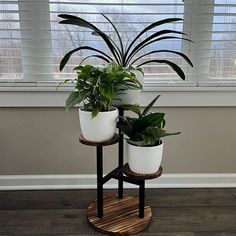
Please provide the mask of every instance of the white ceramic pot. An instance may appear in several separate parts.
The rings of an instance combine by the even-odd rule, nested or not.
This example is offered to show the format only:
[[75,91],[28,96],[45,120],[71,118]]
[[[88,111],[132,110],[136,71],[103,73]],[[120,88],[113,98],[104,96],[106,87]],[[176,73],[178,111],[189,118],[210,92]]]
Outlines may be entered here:
[[[132,90],[130,89],[123,92],[126,94],[122,94],[115,97],[112,103],[115,106],[119,106],[125,104],[133,104],[137,103],[137,101],[140,95],[141,91],[140,89]],[[143,85],[143,73],[137,70],[131,70],[131,72],[135,74],[137,79],[138,79],[141,84]]]
[[99,112],[96,117],[92,118],[92,112],[88,111],[84,111],[80,109],[79,110],[79,117],[81,130],[84,137],[86,139],[90,141],[98,142],[105,141],[111,139],[114,135],[116,130],[116,126],[118,115],[118,110],[119,109],[115,108],[111,111]]
[[127,148],[126,146],[127,153],[128,163],[131,170],[136,173],[143,174],[152,174],[158,171],[161,164],[163,152],[163,142],[159,145],[157,146],[143,147],[132,145],[126,142],[127,144]]

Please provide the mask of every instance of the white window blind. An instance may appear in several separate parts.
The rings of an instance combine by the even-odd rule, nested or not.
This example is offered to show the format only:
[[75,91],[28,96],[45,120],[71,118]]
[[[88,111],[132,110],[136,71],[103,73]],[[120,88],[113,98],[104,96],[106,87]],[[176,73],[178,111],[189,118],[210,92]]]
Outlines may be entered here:
[[210,78],[215,79],[221,80],[228,79],[236,79],[236,0],[215,0],[214,11],[212,30],[211,43],[211,58],[209,74]]
[[[144,49],[142,53],[152,50],[165,49],[181,51],[192,59],[194,68],[186,64],[184,60],[176,55],[165,53],[153,54],[148,59],[164,58],[181,66],[185,72],[187,77],[186,81],[195,82],[201,85],[219,81],[223,84],[236,81],[236,0],[158,0],[73,0],[10,0],[6,1],[0,0],[0,81],[8,80],[27,81],[53,81],[75,76],[72,70],[85,56],[90,54],[88,50],[73,55],[63,72],[59,72],[59,63],[65,53],[77,47],[84,45],[89,45],[108,52],[107,48],[100,38],[92,35],[88,29],[75,26],[59,25],[58,14],[64,13],[77,15],[95,24],[116,40],[114,32],[109,24],[99,13],[104,13],[114,22],[122,36],[125,45],[141,30],[154,21],[174,17],[184,18],[184,22],[178,22],[161,26],[156,30],[165,29],[171,29],[186,32],[195,43],[191,44],[185,41],[177,40],[165,40],[155,43]],[[151,64],[144,67],[146,81],[163,81],[172,84],[182,81],[169,66],[161,64]],[[98,65],[104,63],[98,59],[89,58],[86,63]],[[153,33],[155,28],[144,35],[146,37]]]
[[0,59],[0,79],[6,80],[20,79],[20,81],[32,81],[51,80],[53,73],[52,69],[51,46],[51,32],[49,12],[49,2],[46,0],[35,1],[37,0],[28,1],[22,0],[10,0],[6,1],[0,1],[0,46],[1,50]]
[[19,16],[19,6],[17,0],[10,1],[0,1],[0,79],[7,79],[10,77],[13,79],[18,79],[22,78],[22,70],[21,39],[20,25]]
[[188,70],[189,79],[198,82],[198,85],[203,86],[214,85],[212,84],[226,86],[235,85],[236,77],[236,55],[235,51],[236,41],[236,0],[206,0],[202,1],[196,0],[185,0],[185,22],[184,29],[190,36],[190,37],[195,43],[187,45],[184,49],[186,53],[190,56],[195,66],[192,70]]
[[[62,25],[58,25],[57,14],[64,13],[75,14],[97,25],[99,29],[101,29],[111,36],[118,43],[116,35],[110,24],[100,13],[105,13],[116,26],[121,35],[125,46],[146,26],[147,26],[153,22],[164,18],[183,17],[184,5],[182,0],[161,0],[157,1],[149,0],[144,1],[136,0],[123,1],[119,0],[113,1],[108,0],[98,1],[56,1],[50,0],[50,10],[52,31],[53,49],[53,54],[55,58],[55,63],[58,64],[65,52],[79,46],[85,45],[89,45],[99,49],[100,50],[108,52],[108,50],[101,38],[91,35],[91,31],[87,29],[74,26]],[[144,65],[145,76],[153,76],[160,77],[163,79],[168,78],[178,78],[171,68],[169,66],[162,64]],[[180,40],[164,40],[150,45],[142,50],[142,54],[154,50],[165,49],[181,51],[182,45]],[[71,59],[69,65],[66,69],[66,73],[70,73],[75,66],[81,61],[83,57],[88,55],[90,52],[83,51],[79,53]],[[168,59],[180,65],[182,64],[182,60],[175,55],[166,53],[161,53],[157,55],[150,55],[149,59],[154,59],[158,57]],[[168,28],[174,30],[182,31],[183,27],[183,22],[171,24],[167,24],[159,27],[159,30]],[[98,59],[91,59],[86,61],[86,63],[97,64],[103,62]],[[146,33],[143,38],[149,36],[155,32],[154,29]],[[140,56],[140,53],[136,55],[136,57]]]

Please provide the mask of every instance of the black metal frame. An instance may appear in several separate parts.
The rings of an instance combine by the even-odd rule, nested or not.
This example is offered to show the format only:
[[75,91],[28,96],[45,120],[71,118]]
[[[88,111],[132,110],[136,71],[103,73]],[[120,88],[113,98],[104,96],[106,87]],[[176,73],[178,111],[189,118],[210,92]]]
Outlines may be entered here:
[[[104,217],[103,216],[103,185],[111,179],[113,178],[118,180],[118,196],[121,200],[123,197],[123,182],[126,182],[140,186],[139,187],[139,218],[143,218],[144,216],[145,198],[145,180],[137,180],[131,177],[125,176],[123,174],[122,167],[123,169],[124,162],[123,158],[124,146],[123,136],[119,130],[119,137],[118,158],[118,167],[113,170],[105,176],[103,178],[103,146],[97,146],[97,216],[100,218]],[[119,109],[119,116],[123,116],[124,115],[124,111],[123,109]]]

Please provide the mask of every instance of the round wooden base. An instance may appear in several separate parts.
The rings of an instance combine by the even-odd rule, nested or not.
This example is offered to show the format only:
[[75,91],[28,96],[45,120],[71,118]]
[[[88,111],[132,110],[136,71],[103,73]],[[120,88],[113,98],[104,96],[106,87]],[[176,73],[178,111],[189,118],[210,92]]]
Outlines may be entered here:
[[125,194],[122,200],[114,196],[108,196],[104,197],[104,213],[102,218],[97,218],[97,202],[95,201],[90,204],[88,208],[87,213],[88,222],[97,230],[104,233],[111,235],[128,235],[135,234],[143,230],[148,227],[151,221],[152,215],[152,211],[150,206],[145,205],[145,213],[144,218],[139,218],[139,200],[137,197],[125,196]]

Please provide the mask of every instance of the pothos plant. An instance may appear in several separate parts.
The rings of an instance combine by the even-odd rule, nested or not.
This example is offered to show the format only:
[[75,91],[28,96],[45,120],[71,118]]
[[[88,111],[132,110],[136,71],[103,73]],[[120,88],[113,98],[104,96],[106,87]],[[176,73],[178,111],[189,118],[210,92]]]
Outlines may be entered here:
[[128,68],[125,70],[119,65],[113,64],[109,64],[105,67],[97,67],[91,65],[79,66],[73,69],[77,71],[77,78],[69,80],[65,80],[64,83],[70,82],[74,84],[75,88],[75,91],[71,92],[69,96],[66,101],[66,108],[68,109],[78,104],[82,103],[82,109],[88,111],[92,111],[92,118],[96,116],[99,112],[106,111],[110,111],[112,108],[112,101],[115,96],[121,94],[128,89],[140,89],[143,87],[140,83],[136,78],[134,73],[132,73],[132,67]]
[[189,39],[182,36],[186,36],[186,34],[179,31],[166,29],[158,31],[143,39],[143,37],[148,31],[153,30],[158,27],[168,23],[172,23],[184,20],[180,18],[169,18],[154,22],[149,25],[145,28],[131,41],[127,47],[124,47],[121,36],[116,27],[110,19],[105,15],[101,14],[112,26],[118,38],[118,44],[107,34],[95,25],[89,22],[84,19],[77,16],[66,14],[60,14],[59,17],[63,19],[63,20],[59,22],[61,24],[74,25],[86,28],[92,30],[92,35],[101,37],[110,50],[111,55],[106,53],[102,51],[97,48],[87,45],[81,46],[70,51],[65,55],[61,61],[60,66],[60,70],[64,70],[63,69],[72,55],[76,52],[84,50],[88,50],[97,53],[84,58],[83,61],[91,57],[95,57],[103,60],[108,63],[113,62],[124,67],[132,66],[134,63],[138,63],[137,67],[150,63],[161,63],[169,65],[184,81],[185,79],[185,75],[183,71],[179,66],[172,62],[168,60],[164,60],[160,58],[153,60],[147,60],[143,62],[137,62],[145,57],[153,54],[166,53],[175,54],[183,58],[189,65],[193,66],[191,60],[184,54],[180,52],[166,49],[150,51],[137,57],[137,53],[151,44],[165,40],[172,39],[187,41],[193,42]]
[[117,126],[121,131],[121,132],[127,136],[126,140],[130,144],[138,146],[155,146],[161,144],[161,138],[167,136],[180,134],[180,132],[170,133],[166,132],[164,128],[166,123],[165,118],[164,120],[165,113],[156,112],[151,114],[150,110],[160,95],[159,95],[153,99],[147,107],[141,112],[139,105],[122,105],[123,109],[127,109],[132,111],[137,114],[138,117],[130,117],[128,116],[120,117]]

